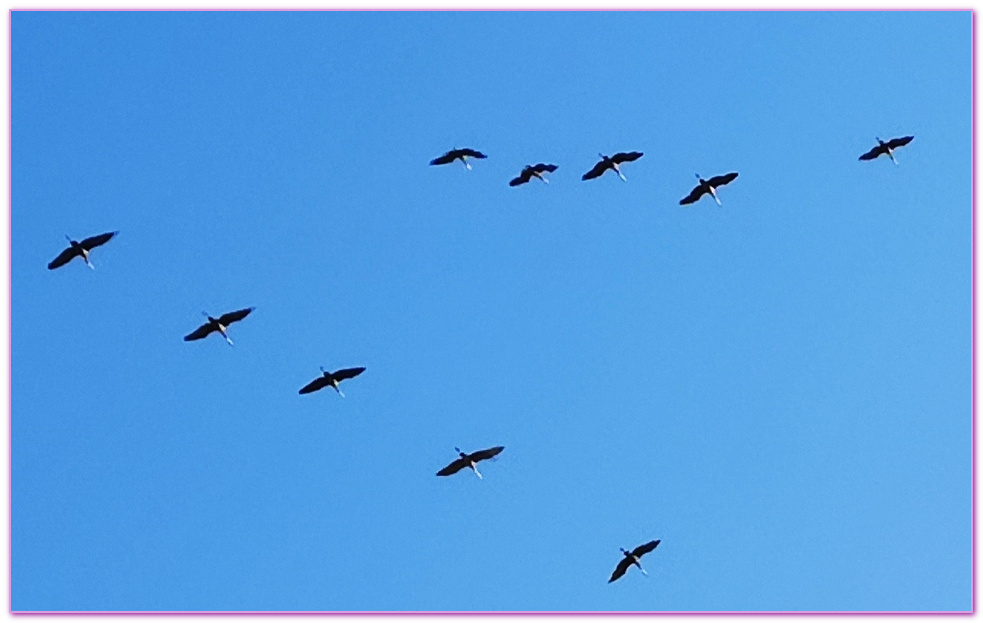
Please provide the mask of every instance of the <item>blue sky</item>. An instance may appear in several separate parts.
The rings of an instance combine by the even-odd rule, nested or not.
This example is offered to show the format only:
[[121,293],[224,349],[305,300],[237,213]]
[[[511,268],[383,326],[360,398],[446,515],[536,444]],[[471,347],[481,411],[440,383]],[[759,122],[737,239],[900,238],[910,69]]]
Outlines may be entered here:
[[[970,13],[822,13],[126,13],[14,13],[12,19],[12,485],[12,609],[19,610],[966,610],[970,609]],[[77,261],[53,272],[45,268],[66,241],[116,229],[121,235],[93,252],[94,272]],[[203,318],[248,306],[258,309],[230,330],[235,343],[181,341]],[[497,445],[507,448],[483,473],[434,476],[456,453]],[[297,395],[320,367],[368,367],[344,391]],[[607,585],[620,552],[654,538],[663,541],[639,572]],[[741,175],[713,201],[679,207],[696,178],[732,171]],[[581,182],[599,152],[645,151],[617,177]],[[879,137],[916,136],[892,162],[856,160]],[[448,149],[468,146],[490,155],[471,170],[426,164]],[[551,184],[506,185],[526,163],[558,163]]]

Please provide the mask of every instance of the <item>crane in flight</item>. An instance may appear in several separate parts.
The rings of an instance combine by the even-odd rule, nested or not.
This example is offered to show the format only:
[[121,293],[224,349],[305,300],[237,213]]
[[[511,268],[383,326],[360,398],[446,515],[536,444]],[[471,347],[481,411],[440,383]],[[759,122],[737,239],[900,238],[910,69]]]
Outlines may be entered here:
[[644,555],[652,551],[660,544],[661,540],[655,540],[639,546],[631,551],[620,548],[624,556],[617,566],[608,582],[609,583],[613,582],[620,578],[625,574],[629,567],[633,565],[638,567],[644,575],[648,575],[642,566],[639,559]]
[[443,165],[452,163],[456,160],[460,160],[468,170],[472,169],[472,165],[468,162],[467,158],[484,159],[488,157],[479,151],[468,148],[461,148],[452,150],[430,161],[430,165]]
[[705,194],[711,195],[718,205],[722,205],[715,190],[721,186],[726,185],[738,177],[738,173],[732,172],[723,175],[712,177],[708,180],[704,180],[698,173],[696,174],[699,184],[684,198],[680,201],[680,205],[685,205],[695,203]]
[[614,170],[623,181],[627,181],[625,177],[620,170],[619,164],[633,161],[643,156],[642,152],[633,151],[631,152],[619,152],[610,157],[603,154],[598,154],[601,159],[593,168],[582,176],[582,180],[586,181],[591,179],[598,178],[608,170]]
[[66,264],[76,257],[82,257],[86,265],[91,269],[95,268],[89,260],[89,251],[96,247],[103,245],[119,233],[119,231],[102,234],[83,239],[81,242],[76,241],[67,235],[64,235],[69,242],[70,246],[62,251],[57,257],[48,264],[48,269],[53,270]]
[[893,150],[906,145],[913,140],[914,136],[907,136],[891,139],[886,142],[878,138],[880,137],[875,137],[879,144],[859,157],[859,160],[872,160],[882,155],[886,154],[896,166],[898,164],[893,154]]
[[230,324],[241,320],[250,314],[256,307],[250,307],[245,309],[227,313],[217,318],[211,317],[208,313],[203,311],[202,314],[207,318],[207,322],[188,335],[184,337],[184,341],[191,341],[203,339],[213,332],[218,332],[223,336],[229,345],[233,345],[233,341],[227,336],[227,329]]
[[547,184],[550,183],[544,173],[553,173],[558,167],[557,165],[541,163],[534,165],[528,165],[524,167],[519,176],[513,179],[509,183],[510,186],[515,187],[527,183],[534,177]]
[[477,468],[477,463],[484,460],[493,458],[504,450],[504,446],[497,446],[491,448],[477,451],[469,454],[463,452],[455,446],[455,450],[459,453],[459,458],[455,460],[441,470],[437,472],[436,476],[448,476],[456,473],[468,466],[476,475],[479,479],[483,479]]
[[344,398],[345,394],[339,389],[339,382],[348,379],[353,378],[365,371],[365,367],[348,368],[337,370],[333,372],[326,371],[323,366],[321,368],[322,376],[315,379],[299,390],[299,394],[309,394],[329,386],[336,390],[339,395]]

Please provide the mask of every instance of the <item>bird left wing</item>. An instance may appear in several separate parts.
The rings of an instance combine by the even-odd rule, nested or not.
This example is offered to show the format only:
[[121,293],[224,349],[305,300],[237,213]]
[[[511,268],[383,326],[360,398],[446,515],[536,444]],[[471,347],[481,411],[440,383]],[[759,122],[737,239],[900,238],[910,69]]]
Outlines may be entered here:
[[912,141],[914,137],[912,136],[903,137],[892,139],[887,142],[887,146],[892,149],[906,145]]
[[437,476],[448,476],[456,473],[469,465],[469,462],[463,458],[459,458],[448,465],[436,473]]
[[680,205],[685,205],[695,203],[701,196],[707,192],[705,187],[701,184],[693,189],[689,194],[680,201]]
[[214,326],[210,322],[204,324],[190,334],[184,337],[184,341],[192,341],[202,339],[215,330]]
[[541,163],[539,163],[530,168],[539,173],[546,172],[553,173],[558,167],[557,165]]
[[85,248],[87,251],[99,246],[103,245],[120,232],[116,231],[102,234],[84,239],[79,243],[81,247]]
[[616,163],[628,162],[636,160],[644,155],[642,152],[633,151],[631,152],[621,152],[614,154],[610,159]]
[[245,309],[235,311],[224,314],[218,318],[219,323],[227,327],[229,324],[243,319],[251,313],[256,307],[250,307]]
[[710,178],[707,182],[710,186],[717,187],[725,185],[731,182],[738,177],[738,172],[732,172],[730,173]]
[[594,179],[602,175],[610,166],[609,162],[603,160],[595,164],[593,168],[582,176],[582,180],[586,181],[587,180]]
[[79,251],[73,246],[65,249],[53,260],[48,265],[48,269],[53,270],[66,264],[77,255],[80,255]]
[[619,562],[611,576],[608,582],[609,583],[613,582],[623,576],[626,572],[628,568],[632,563],[631,559],[625,557]]
[[459,150],[460,154],[464,156],[471,157],[479,159],[484,159],[488,157],[481,152],[470,148],[464,148]]
[[366,367],[356,367],[352,368],[341,369],[331,373],[331,376],[338,381],[353,378],[365,371]]
[[470,460],[479,461],[489,459],[499,454],[504,450],[504,446],[497,446],[492,448],[477,451],[469,455]]
[[632,552],[634,556],[640,557],[652,551],[660,544],[661,540],[655,540],[648,543],[639,546],[635,548]]

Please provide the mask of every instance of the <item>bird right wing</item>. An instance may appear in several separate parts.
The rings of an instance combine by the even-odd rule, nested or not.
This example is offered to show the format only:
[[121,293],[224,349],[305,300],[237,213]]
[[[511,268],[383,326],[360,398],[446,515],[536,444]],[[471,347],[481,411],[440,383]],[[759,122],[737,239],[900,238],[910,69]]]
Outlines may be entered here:
[[330,384],[330,379],[322,376],[315,379],[301,389],[299,390],[299,394],[308,394],[317,391]]
[[684,198],[679,201],[680,205],[685,205],[695,203],[702,195],[706,193],[705,187],[701,184],[696,187]]
[[876,158],[880,155],[886,153],[885,147],[881,145],[878,145],[859,157],[859,160],[872,160]]
[[184,341],[191,341],[203,339],[216,329],[210,322],[204,324],[190,334],[184,337]]
[[632,552],[633,556],[640,557],[652,551],[660,544],[661,540],[655,540],[648,543],[639,546],[635,548]]
[[912,141],[914,137],[912,136],[903,137],[892,139],[887,142],[887,146],[892,149],[906,145]]
[[48,264],[48,269],[52,270],[67,264],[72,259],[81,253],[73,246],[71,246],[62,251],[57,257]]
[[621,152],[614,154],[611,158],[612,161],[619,164],[623,162],[628,162],[636,160],[644,155],[642,152],[633,151],[631,152]]
[[631,559],[624,557],[618,564],[616,568],[612,574],[608,582],[609,583],[613,582],[623,576],[626,572],[628,568],[632,563]]
[[498,446],[491,448],[477,451],[469,455],[469,458],[474,461],[480,461],[492,458],[500,453],[504,450],[504,446]]
[[538,173],[547,172],[553,173],[558,167],[557,165],[541,163],[538,163],[531,168]]
[[479,159],[484,159],[488,157],[481,152],[470,148],[464,148],[457,151],[464,156],[471,157]]
[[107,242],[120,232],[117,232],[110,232],[87,238],[82,240],[79,244],[88,251]]
[[245,309],[235,311],[224,314],[218,318],[219,323],[226,327],[233,322],[241,320],[250,314],[255,309],[253,306]]
[[609,168],[610,168],[610,164],[606,161],[603,160],[595,164],[593,168],[582,176],[582,180],[586,181],[587,180],[594,179],[600,176]]
[[510,186],[515,187],[525,183],[529,182],[531,178],[531,169],[525,168],[516,178],[512,179],[509,183]]
[[430,165],[443,165],[448,164],[452,162],[456,159],[457,155],[453,152],[448,152],[443,155],[436,158],[430,161]]
[[436,473],[437,476],[448,476],[456,473],[469,465],[469,462],[463,458],[459,458],[448,465]]

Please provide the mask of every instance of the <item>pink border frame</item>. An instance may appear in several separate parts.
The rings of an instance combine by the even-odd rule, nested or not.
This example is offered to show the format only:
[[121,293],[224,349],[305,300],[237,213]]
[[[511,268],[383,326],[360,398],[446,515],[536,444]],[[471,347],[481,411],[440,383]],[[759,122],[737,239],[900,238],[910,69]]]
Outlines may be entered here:
[[[969,10],[971,22],[971,342],[971,606],[969,611],[281,611],[277,610],[263,611],[17,611],[12,608],[12,372],[8,379],[8,514],[8,612],[13,615],[152,616],[170,615],[265,616],[277,615],[406,616],[641,616],[665,615],[678,616],[736,615],[741,616],[796,616],[837,615],[900,616],[976,615],[976,605],[976,398],[976,189],[975,178],[976,142],[975,23],[976,13],[974,9],[798,9],[781,9],[782,12],[799,11],[954,11]],[[137,9],[107,8],[84,9],[68,8],[33,8],[27,9],[8,8],[8,207],[8,271],[12,265],[12,13],[16,11],[129,11],[133,12],[168,11],[220,12],[261,11],[275,12],[326,11],[419,11],[452,9],[332,8],[328,9],[304,8],[257,9],[157,8],[150,7]],[[653,11],[776,11],[780,9],[702,9],[658,8]],[[489,11],[544,10],[535,8],[514,9],[496,8],[478,8],[467,11]],[[8,301],[12,300],[11,276],[8,272]],[[8,353],[8,370],[12,370],[12,348]],[[576,11],[588,9],[545,9],[551,11]],[[8,315],[8,339],[12,339]],[[604,11],[618,10],[633,11],[646,9],[615,9]]]

